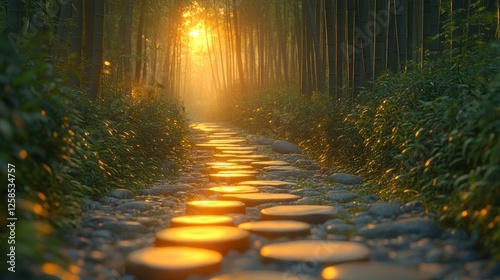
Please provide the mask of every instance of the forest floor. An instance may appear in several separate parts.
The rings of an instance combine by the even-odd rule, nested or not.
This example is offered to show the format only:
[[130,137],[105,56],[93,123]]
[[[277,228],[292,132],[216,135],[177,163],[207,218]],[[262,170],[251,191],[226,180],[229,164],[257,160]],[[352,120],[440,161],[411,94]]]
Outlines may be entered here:
[[[261,210],[281,205],[317,205],[332,206],[333,212],[313,216],[310,232],[302,236],[269,238],[253,233],[249,234],[248,249],[227,251],[219,268],[208,276],[192,276],[187,273],[189,279],[209,279],[219,274],[251,270],[277,270],[282,276],[275,279],[292,279],[291,275],[297,274],[296,279],[319,279],[325,263],[339,263],[359,259],[352,267],[339,265],[339,273],[367,273],[364,279],[371,279],[376,275],[386,279],[500,279],[500,262],[490,259],[488,255],[476,249],[465,232],[444,227],[440,225],[435,214],[429,212],[417,201],[406,203],[395,201],[381,201],[378,196],[361,187],[362,178],[330,168],[321,167],[303,154],[284,154],[273,151],[272,146],[274,140],[260,136],[243,134],[236,129],[230,130],[241,133],[236,137],[245,140],[239,146],[256,146],[255,154],[265,154],[272,160],[286,161],[292,167],[280,168],[255,169],[258,173],[255,179],[281,181],[281,184],[257,186],[260,193],[291,194],[298,196],[295,202],[270,202],[253,204],[242,213],[226,214],[233,219],[236,226],[246,222],[262,220]],[[157,232],[171,227],[171,218],[184,215],[188,201],[217,199],[221,196],[206,193],[208,188],[222,185],[210,181],[210,169],[206,163],[215,161],[213,151],[197,148],[194,144],[188,158],[174,178],[159,182],[134,194],[126,189],[116,189],[96,201],[89,200],[84,210],[82,228],[66,233],[67,254],[81,279],[136,279],[125,270],[126,257],[136,250],[155,245]],[[260,252],[263,246],[279,242],[303,240],[316,241],[326,246],[340,246],[338,250],[303,262],[279,260],[286,257],[261,256]],[[217,132],[228,133],[227,125],[197,124],[191,126],[194,143],[205,143],[216,138],[211,137]],[[297,252],[292,249],[291,254],[308,252]]]

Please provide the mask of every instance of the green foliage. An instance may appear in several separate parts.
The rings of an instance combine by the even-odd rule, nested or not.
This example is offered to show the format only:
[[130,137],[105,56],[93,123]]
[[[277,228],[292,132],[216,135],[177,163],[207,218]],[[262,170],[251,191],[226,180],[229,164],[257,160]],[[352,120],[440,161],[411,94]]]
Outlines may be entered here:
[[187,123],[180,108],[152,93],[142,92],[136,92],[136,98],[124,98],[124,93],[119,89],[113,89],[105,92],[104,97],[91,105],[85,98],[81,99],[81,107],[84,131],[79,132],[86,139],[91,152],[87,154],[83,167],[79,172],[81,180],[94,189],[94,196],[107,192],[110,188],[128,188],[133,190],[144,186],[159,177],[161,165],[166,161],[178,161],[183,155],[187,142]]
[[[5,222],[7,215],[7,196],[8,164],[15,166],[16,213],[17,220],[16,235],[17,277],[43,279],[40,273],[45,269],[66,273],[56,246],[55,230],[79,226],[81,207],[88,197],[96,197],[112,188],[119,187],[133,190],[143,186],[165,174],[160,172],[161,165],[166,161],[180,161],[187,143],[188,126],[181,108],[163,99],[153,92],[138,90],[133,98],[124,98],[122,91],[107,89],[103,98],[92,104],[88,102],[86,94],[65,87],[63,81],[57,78],[52,65],[32,60],[28,60],[15,53],[7,43],[0,43],[0,153],[0,178],[5,187],[2,191],[2,209],[0,216]],[[0,237],[5,240],[6,236],[3,232]],[[58,269],[48,269],[55,265]],[[2,241],[2,248],[7,243]]]
[[16,237],[17,259],[23,264],[17,266],[21,276],[30,268],[29,264],[45,259],[53,258],[54,252],[43,242],[35,246],[35,242],[40,242],[38,237],[44,236],[53,230],[48,222],[57,227],[75,226],[79,220],[81,204],[91,189],[75,179],[72,174],[78,170],[78,163],[83,155],[78,151],[82,144],[76,139],[73,127],[78,126],[78,118],[69,101],[69,94],[60,81],[53,76],[51,65],[35,62],[30,62],[15,54],[10,45],[3,42],[0,46],[0,87],[2,91],[0,98],[0,178],[4,187],[2,193],[2,219],[6,220],[7,210],[7,170],[8,164],[15,166],[15,181],[8,181],[15,184],[16,204],[15,218],[17,217]]
[[386,198],[396,196],[403,199],[420,199],[426,202],[428,209],[439,214],[441,220],[453,226],[468,229],[473,239],[487,248],[500,248],[500,229],[496,226],[500,221],[498,200],[500,196],[500,109],[500,45],[496,43],[491,44],[480,43],[466,52],[449,51],[432,61],[426,61],[423,68],[411,65],[405,73],[385,73],[378,78],[371,87],[362,90],[358,99],[351,102],[332,102],[325,96],[317,95],[311,100],[302,100],[297,92],[286,91],[266,92],[239,101],[236,107],[240,118],[233,118],[240,125],[257,132],[264,130],[299,143],[302,148],[315,154],[323,161],[367,178],[370,186]]

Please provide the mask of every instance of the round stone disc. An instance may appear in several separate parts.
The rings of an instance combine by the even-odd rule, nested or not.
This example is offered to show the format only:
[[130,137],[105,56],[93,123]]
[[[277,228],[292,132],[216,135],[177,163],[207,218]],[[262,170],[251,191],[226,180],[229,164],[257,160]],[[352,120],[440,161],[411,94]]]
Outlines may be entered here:
[[278,187],[284,187],[292,185],[296,185],[295,183],[283,181],[275,180],[251,180],[249,181],[239,182],[238,185],[249,185],[257,187],[265,186]]
[[171,219],[170,227],[172,228],[176,227],[191,226],[198,226],[215,225],[230,226],[234,226],[234,221],[232,217],[221,215],[188,215],[186,216],[181,216],[175,217]]
[[228,137],[237,136],[238,134],[237,132],[231,131],[226,131],[222,132],[215,132],[210,135],[217,136],[224,136]]
[[297,275],[290,272],[285,272],[266,270],[261,270],[259,271],[243,271],[226,274],[220,275],[209,279],[212,280],[314,280],[318,278],[306,275]]
[[205,193],[207,196],[219,194],[221,195],[224,194],[236,194],[253,193],[257,193],[260,191],[256,188],[251,186],[217,186],[219,187],[214,187],[206,189]]
[[226,161],[230,159],[234,159],[238,157],[238,155],[230,154],[214,154],[213,157],[215,160],[222,161]]
[[225,149],[220,152],[223,154],[241,155],[250,155],[254,152],[251,150],[232,150],[229,146],[228,149]]
[[216,173],[220,171],[226,171],[243,170],[253,170],[253,167],[249,165],[229,165],[223,166],[225,165],[220,165],[218,166],[211,166],[210,168],[210,172],[212,173]]
[[216,147],[215,150],[218,151],[228,150],[241,151],[253,151],[257,149],[257,147],[253,146],[241,146],[237,147],[230,148],[220,147]]
[[213,139],[208,141],[208,143],[223,144],[236,144],[241,143],[247,141],[243,138],[228,138],[226,139]]
[[224,182],[228,184],[233,184],[244,181],[251,180],[255,180],[257,175],[253,174],[249,174],[233,172],[231,173],[223,173],[209,174],[209,180],[213,182],[219,183]]
[[237,147],[240,145],[234,144],[223,144],[225,145],[214,143],[200,143],[195,145],[198,149],[207,150],[215,150],[216,147],[220,147],[222,146],[226,149],[228,149],[233,147]]
[[238,169],[234,170],[225,170],[217,172],[219,174],[227,174],[234,173],[249,174],[258,175],[259,173],[258,171],[254,170],[241,170]]
[[296,195],[285,193],[250,193],[248,194],[228,194],[222,195],[221,199],[226,200],[231,200],[242,201],[246,206],[251,207],[262,204],[267,203],[272,203],[289,202],[296,201],[302,197]]
[[249,248],[249,232],[230,226],[197,226],[195,227],[183,227],[171,228],[159,231],[156,235],[156,246],[160,247],[173,246],[186,246],[213,250],[224,254],[231,250],[236,250],[242,252]]
[[278,220],[276,221],[263,221],[247,222],[239,224],[238,228],[263,236],[270,239],[284,237],[288,237],[292,238],[300,236],[306,236],[310,234],[311,226],[307,223],[297,221],[285,220]]
[[215,251],[189,247],[171,246],[173,247],[150,247],[138,250],[133,252],[128,256],[126,264],[126,273],[135,276],[137,280],[185,279],[194,274],[207,275],[215,272],[219,270],[222,259],[222,255]]
[[235,159],[231,159],[227,160],[228,163],[232,163],[236,164],[247,165],[251,164],[251,163],[259,160],[250,159],[240,158],[233,158]]
[[232,162],[208,162],[204,164],[207,166],[212,167],[216,166],[214,167],[223,166],[230,166],[239,165],[239,164]]
[[200,201],[192,201],[186,203],[186,214],[191,215],[222,215],[232,213],[240,213],[245,214],[246,212],[244,203],[240,201],[228,201],[206,200]]
[[374,262],[362,262],[360,263],[346,263],[328,267],[323,270],[321,275],[323,280],[397,280],[401,279],[410,280],[418,280],[431,279],[430,276],[415,269],[408,268],[390,264],[385,264]]
[[265,161],[269,160],[269,157],[265,155],[239,155],[235,158],[242,159],[252,159],[256,161]]
[[285,205],[281,206],[278,206],[267,208],[261,210],[261,220],[293,220],[316,224],[324,223],[328,220],[336,218],[337,214],[336,208],[332,206],[310,205]]
[[255,162],[252,162],[251,165],[256,168],[262,168],[272,166],[289,166],[290,164],[289,162],[283,161],[259,161]]
[[293,166],[289,166],[290,165],[286,166],[270,166],[264,167],[264,170],[269,171],[294,171],[301,170],[298,168]]
[[301,240],[299,241],[294,241],[269,244],[262,247],[260,251],[261,256],[267,260],[294,262],[314,262],[324,264],[337,264],[349,262],[369,260],[370,252],[368,247],[362,244],[353,242],[337,241],[309,240]]

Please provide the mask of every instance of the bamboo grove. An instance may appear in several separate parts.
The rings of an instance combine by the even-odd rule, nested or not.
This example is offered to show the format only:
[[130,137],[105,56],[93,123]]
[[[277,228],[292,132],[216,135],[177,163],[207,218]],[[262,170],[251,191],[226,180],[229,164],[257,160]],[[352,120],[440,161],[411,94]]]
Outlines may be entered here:
[[[66,67],[68,78],[73,85],[87,88],[90,99],[97,98],[102,83],[124,87],[131,95],[135,84],[146,84],[158,89],[172,100],[202,100],[215,102],[235,93],[247,94],[266,87],[300,87],[302,94],[309,97],[314,91],[327,92],[335,99],[355,96],[357,87],[365,85],[387,69],[404,70],[409,61],[421,62],[427,58],[426,54],[449,48],[464,48],[469,40],[499,38],[499,0],[373,0],[369,1],[355,0],[199,0],[39,0],[35,1],[5,0],[11,43],[20,48],[35,35],[40,35],[50,53]],[[484,9],[494,16],[466,20],[457,29],[454,21]]]

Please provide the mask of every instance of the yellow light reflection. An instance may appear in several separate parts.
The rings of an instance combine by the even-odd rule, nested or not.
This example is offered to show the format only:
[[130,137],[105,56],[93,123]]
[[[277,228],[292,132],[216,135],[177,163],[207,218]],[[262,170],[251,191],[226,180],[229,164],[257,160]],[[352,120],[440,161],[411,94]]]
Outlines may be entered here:
[[338,271],[335,267],[331,266],[326,268],[322,271],[322,275],[321,275],[323,279],[336,279],[339,275]]

